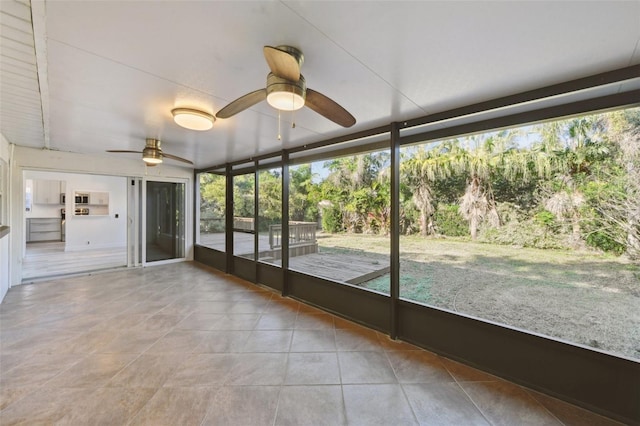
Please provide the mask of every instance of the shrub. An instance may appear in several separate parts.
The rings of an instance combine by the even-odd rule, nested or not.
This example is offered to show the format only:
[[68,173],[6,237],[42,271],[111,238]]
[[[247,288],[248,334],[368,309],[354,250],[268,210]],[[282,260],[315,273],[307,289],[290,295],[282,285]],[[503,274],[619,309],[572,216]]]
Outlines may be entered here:
[[551,232],[547,226],[541,224],[534,219],[530,219],[523,222],[518,222],[512,221],[498,228],[485,228],[481,229],[479,236],[480,241],[496,244],[511,245],[543,249],[566,249],[570,248],[567,235]]
[[529,218],[526,211],[523,210],[519,205],[509,202],[501,202],[496,204],[496,209],[500,218],[501,224],[506,224],[512,222],[522,222]]
[[342,213],[340,209],[336,206],[333,206],[323,209],[322,216],[322,227],[325,232],[334,233],[341,232],[344,230],[342,224]]
[[533,219],[537,223],[550,229],[554,227],[556,220],[555,215],[547,210],[543,210],[535,214]]
[[469,234],[468,225],[467,221],[459,214],[459,206],[456,204],[439,204],[433,218],[437,233],[446,236],[465,236]]
[[220,233],[225,231],[225,223],[223,218],[210,218],[202,217],[200,223],[200,233]]
[[607,252],[619,255],[623,254],[626,250],[626,246],[619,243],[609,235],[603,232],[599,231],[595,231],[588,234],[585,239],[586,243],[590,246],[601,250]]

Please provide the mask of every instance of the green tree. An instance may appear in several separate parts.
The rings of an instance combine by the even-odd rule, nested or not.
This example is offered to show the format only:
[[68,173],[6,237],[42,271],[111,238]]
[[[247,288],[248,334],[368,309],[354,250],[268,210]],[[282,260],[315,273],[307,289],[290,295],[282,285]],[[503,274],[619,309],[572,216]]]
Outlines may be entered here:
[[421,146],[414,150],[404,150],[400,168],[401,180],[411,195],[411,200],[419,213],[419,228],[421,236],[433,235],[435,231],[433,217],[436,209],[435,188],[438,182],[451,178],[457,168],[457,162],[461,154],[461,150],[457,141],[452,140],[431,146]]
[[216,218],[220,217],[224,217],[225,201],[226,179],[223,175],[219,175],[211,173],[201,173],[199,177],[200,193],[200,203],[201,215],[207,217],[212,217]]
[[255,213],[254,211],[255,195],[255,177],[253,173],[247,173],[249,174],[238,175],[233,177],[233,205],[234,217],[253,218]]
[[305,164],[296,166],[290,168],[290,182],[289,207],[290,219],[293,221],[300,221],[317,222],[319,215],[319,209],[318,204],[320,200],[320,194],[319,185],[314,182],[314,175],[312,172],[311,164]]
[[[325,162],[324,166],[329,170],[329,174],[321,185],[321,191],[324,209],[323,215],[332,223],[326,223],[336,230],[345,230],[349,232],[388,232],[390,225],[389,177],[383,172],[388,168],[389,156],[387,151],[378,152],[338,158]],[[338,211],[342,217],[340,225],[336,226],[335,221]]]
[[451,164],[467,176],[467,183],[464,194],[460,199],[460,214],[469,222],[469,230],[472,240],[476,240],[480,224],[485,221],[494,227],[502,226],[502,219],[496,204],[500,198],[496,196],[495,187],[510,187],[520,191],[533,181],[547,178],[553,173],[554,167],[553,157],[543,150],[530,149],[518,147],[517,141],[522,134],[519,129],[502,131],[469,137],[465,139],[466,149],[460,151],[458,158]]
[[640,259],[640,108],[635,108],[604,114],[598,118],[606,130],[602,142],[607,144],[608,155],[598,158],[593,163],[581,189],[585,196],[585,207],[582,212],[582,233],[587,244],[603,250],[621,254],[625,252],[631,259]]
[[547,124],[543,124],[540,129],[542,140],[541,144],[548,151],[553,151],[556,157],[555,166],[555,178],[545,184],[541,190],[543,206],[556,216],[558,220],[568,222],[572,231],[572,245],[578,247],[583,240],[581,223],[585,220],[584,216],[589,210],[586,204],[584,188],[587,183],[594,175],[595,170],[609,158],[611,153],[610,146],[605,139],[606,129],[601,115],[593,115],[566,120],[562,120]]
[[270,225],[281,223],[282,201],[282,182],[280,169],[260,170],[258,174],[259,202],[259,230],[264,231],[268,230]]
[[467,184],[464,195],[460,199],[460,213],[469,223],[469,230],[472,240],[476,240],[479,226],[485,220],[495,227],[500,225],[501,221],[497,208],[492,183],[498,174],[508,181],[519,179],[526,181],[529,177],[529,159],[527,153],[516,148],[514,141],[519,132],[508,130],[495,133],[473,136],[466,139],[467,148],[456,165],[467,175]]
[[224,232],[225,202],[226,179],[225,176],[212,173],[202,173],[199,175],[200,195],[200,231],[205,233],[220,232]]

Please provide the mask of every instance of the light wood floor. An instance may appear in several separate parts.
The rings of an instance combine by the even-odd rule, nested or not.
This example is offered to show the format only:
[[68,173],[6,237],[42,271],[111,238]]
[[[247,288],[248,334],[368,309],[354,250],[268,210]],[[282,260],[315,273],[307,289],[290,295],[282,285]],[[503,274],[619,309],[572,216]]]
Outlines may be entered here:
[[39,242],[35,243],[27,243],[25,256],[23,260],[23,283],[38,278],[50,277],[122,267],[127,266],[127,247],[104,249],[94,249],[79,251],[65,251],[65,242]]

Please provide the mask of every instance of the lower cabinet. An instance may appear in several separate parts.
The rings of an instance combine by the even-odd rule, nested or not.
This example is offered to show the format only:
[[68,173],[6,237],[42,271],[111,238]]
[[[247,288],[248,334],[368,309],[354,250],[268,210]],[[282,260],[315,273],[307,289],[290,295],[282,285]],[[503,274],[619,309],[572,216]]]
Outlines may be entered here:
[[48,241],[61,241],[61,218],[29,218],[27,221],[27,242]]

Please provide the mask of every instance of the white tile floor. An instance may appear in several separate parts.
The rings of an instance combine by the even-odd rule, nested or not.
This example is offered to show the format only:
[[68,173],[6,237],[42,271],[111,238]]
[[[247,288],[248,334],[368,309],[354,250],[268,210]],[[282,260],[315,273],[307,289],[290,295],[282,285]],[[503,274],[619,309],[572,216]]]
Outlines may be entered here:
[[491,376],[402,342],[393,342],[383,335],[240,280],[191,263],[183,263],[61,279],[11,288],[0,308],[0,424],[155,425],[358,425],[421,424],[460,425],[617,424],[606,418]]

